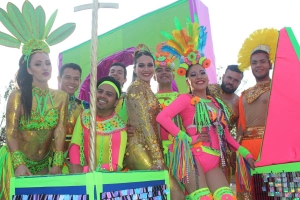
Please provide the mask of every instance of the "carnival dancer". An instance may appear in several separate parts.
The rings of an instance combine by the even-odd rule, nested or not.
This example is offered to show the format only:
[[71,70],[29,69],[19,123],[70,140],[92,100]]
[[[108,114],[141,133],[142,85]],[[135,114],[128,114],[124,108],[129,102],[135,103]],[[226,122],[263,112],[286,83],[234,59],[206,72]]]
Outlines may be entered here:
[[135,81],[131,83],[127,91],[126,100],[128,119],[128,123],[136,129],[132,136],[128,138],[128,142],[125,157],[125,165],[131,170],[147,170],[149,169],[160,170],[164,168],[164,162],[159,132],[156,120],[156,117],[160,110],[159,102],[150,88],[150,81],[154,73],[154,59],[148,48],[144,45],[139,45],[134,55],[134,72],[137,77]]
[[[155,94],[159,102],[162,109],[163,109],[172,103],[177,97],[180,93],[173,91],[172,86],[172,82],[174,79],[174,75],[173,73],[175,69],[175,65],[174,61],[177,57],[172,56],[167,52],[162,52],[161,48],[163,43],[157,44],[156,53],[154,54],[155,60],[155,71],[154,78],[158,83],[158,92]],[[167,132],[164,128],[160,126],[160,136],[162,141],[164,157],[165,162],[167,167],[169,167],[170,161],[170,156],[171,152],[169,150],[169,146],[172,144],[173,136]],[[177,200],[184,199],[184,195],[183,191],[180,186],[180,182],[171,175],[170,178],[171,199]],[[173,120],[179,127],[183,128],[181,119],[179,115],[178,115],[173,118]]]
[[[114,62],[110,67],[109,73],[108,76],[110,76],[116,79],[120,83],[121,87],[122,88],[127,80],[127,73],[126,66],[123,64],[119,62]],[[126,92],[122,92],[122,93],[117,106],[116,107],[116,112],[121,118],[126,124],[128,120],[128,118],[126,106]]]
[[[275,60],[278,38],[279,34],[278,30],[269,28],[261,29],[254,32],[245,40],[243,45],[239,52],[238,57],[239,68],[242,72],[251,66],[252,73],[256,80],[256,85],[244,91],[241,96],[239,102],[239,112],[238,135],[237,140],[241,145],[245,147],[250,151],[256,161],[258,158],[265,129],[265,124],[267,116],[267,112],[270,93],[271,80],[269,76],[270,71],[272,68],[272,64]],[[254,199],[252,192],[253,187],[247,188],[241,188],[237,178],[237,195],[238,199]]]
[[[161,50],[169,52],[180,59],[179,74],[186,75],[187,81],[191,94],[182,94],[161,112],[157,117],[157,121],[171,134],[175,137],[171,148],[173,155],[170,166],[171,173],[185,184],[185,186],[189,193],[188,199],[213,199],[220,200],[225,198],[230,199],[235,199],[235,198],[223,173],[219,167],[220,157],[224,167],[227,145],[241,153],[248,161],[251,166],[254,167],[254,161],[250,153],[233,139],[229,132],[227,122],[228,114],[223,111],[220,104],[206,93],[209,80],[206,71],[210,64],[210,61],[204,57],[204,49],[206,41],[206,32],[205,27],[199,27],[197,17],[195,22],[187,21],[187,29],[183,29],[177,19],[175,19],[176,29],[172,33],[171,37],[167,35],[169,39]],[[181,116],[186,133],[181,130],[171,119],[178,114]],[[204,132],[208,132],[210,138],[210,142],[199,142],[199,135]],[[194,168],[190,165],[194,163]]]
[[[120,83],[111,77],[104,77],[99,80],[97,84],[98,90],[97,89],[96,118],[96,152],[97,166],[96,171],[118,171],[122,169],[127,139],[126,125],[120,117],[116,114],[115,109],[121,94]],[[70,161],[72,165],[75,165],[74,170],[75,173],[84,172],[88,171],[89,154],[90,116],[90,110],[86,109],[78,118],[75,126],[70,149]]]
[[[10,199],[9,190],[10,178],[13,176],[24,176],[46,174],[60,174],[64,160],[63,155],[67,114],[68,96],[64,91],[48,89],[48,81],[51,77],[52,71],[52,66],[48,55],[50,51],[49,46],[56,44],[64,40],[72,33],[75,28],[75,24],[71,23],[57,29],[49,35],[54,20],[46,26],[41,20],[38,26],[33,26],[30,20],[36,20],[45,19],[45,12],[40,6],[35,9],[29,1],[25,1],[23,5],[23,13],[13,4],[9,2],[7,7],[14,12],[2,12],[2,15],[8,16],[0,19],[3,24],[15,37],[1,33],[2,44],[12,47],[19,48],[23,42],[22,52],[23,54],[19,62],[19,68],[16,78],[17,84],[19,88],[11,93],[8,100],[6,114],[6,130],[7,146],[3,146],[0,151],[1,163],[1,181],[2,191],[0,195],[4,199]],[[51,153],[51,144],[54,136],[54,154]],[[53,165],[49,171],[49,158],[53,160]],[[63,32],[67,26],[69,32]],[[27,18],[23,16],[31,16],[34,18]],[[63,34],[56,35],[57,31]],[[18,26],[20,22],[23,26]],[[56,15],[56,11],[53,15]],[[18,15],[14,14],[21,13]]]
[[[225,73],[222,77],[222,81],[221,85],[217,84],[209,84],[208,87],[209,91],[209,95],[216,99],[221,100],[219,103],[223,104],[223,107],[228,110],[229,115],[230,114],[228,122],[229,127],[229,131],[236,127],[239,111],[238,112],[238,107],[239,97],[235,92],[239,86],[243,78],[243,72],[242,72],[238,69],[238,65],[230,65],[226,68]],[[229,184],[231,181],[231,177],[232,171],[231,164],[235,169],[234,165],[236,157],[231,151],[228,151],[227,154],[225,170],[225,174],[228,182]]]
[[84,109],[88,109],[89,105],[88,103],[79,99],[75,97],[75,93],[78,89],[80,85],[81,81],[81,74],[82,70],[80,66],[74,63],[67,63],[62,66],[59,71],[58,81],[60,85],[60,89],[66,92],[69,96],[68,115],[66,129],[66,138],[64,148],[64,153],[65,161],[63,171],[63,173],[69,173],[70,169],[70,165],[69,161],[70,161],[68,154],[69,147],[71,140],[75,124],[78,117]]

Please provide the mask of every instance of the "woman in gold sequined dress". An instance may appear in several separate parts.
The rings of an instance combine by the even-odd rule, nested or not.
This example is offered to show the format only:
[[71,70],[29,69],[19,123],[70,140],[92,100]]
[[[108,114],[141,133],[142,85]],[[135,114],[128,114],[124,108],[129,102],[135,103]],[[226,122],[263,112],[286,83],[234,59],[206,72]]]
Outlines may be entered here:
[[[65,135],[66,119],[68,100],[68,96],[64,91],[53,90],[48,88],[48,81],[51,77],[52,67],[49,57],[46,53],[40,52],[32,53],[29,59],[29,67],[27,68],[24,56],[20,59],[20,68],[17,75],[17,82],[20,89],[13,91],[8,100],[6,121],[7,123],[7,141],[9,149],[12,155],[13,163],[15,171],[15,176],[19,176],[35,174],[48,174],[49,156],[51,158],[50,147],[53,136],[55,140],[54,166],[50,169],[50,173],[55,174],[61,173],[61,163],[55,163],[60,159],[58,154],[62,154]],[[14,161],[15,157],[17,157],[17,161]]]
[[150,81],[154,74],[154,60],[149,50],[144,45],[139,45],[134,55],[134,73],[136,74],[137,78],[128,88],[126,100],[129,124],[136,129],[132,137],[128,137],[128,143],[125,158],[125,165],[132,170],[146,170],[153,169],[158,170],[163,168],[164,164],[160,137],[156,119],[156,117],[160,110],[159,102],[150,88]]

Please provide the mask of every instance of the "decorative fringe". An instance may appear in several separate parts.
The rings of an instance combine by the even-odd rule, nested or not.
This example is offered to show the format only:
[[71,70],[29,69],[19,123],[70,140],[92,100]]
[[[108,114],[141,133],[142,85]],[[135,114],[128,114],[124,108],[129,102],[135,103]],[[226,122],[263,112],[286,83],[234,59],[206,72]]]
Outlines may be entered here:
[[179,140],[178,135],[174,140],[172,152],[173,152],[173,154],[170,159],[170,165],[169,170],[170,168],[170,173],[178,180],[186,184],[189,180],[188,179],[188,174],[190,173],[189,164],[191,164],[191,166],[194,166],[194,161],[191,150],[190,151],[190,146],[187,139],[180,139]]
[[237,158],[235,159],[237,160],[236,165],[236,171],[238,175],[239,182],[241,190],[244,191],[251,191],[252,189],[251,178],[250,167],[246,161],[238,151],[236,153]]
[[2,199],[3,194],[5,198],[6,199],[10,199],[10,180],[14,175],[14,171],[10,153],[8,148],[7,146],[3,146],[0,150],[0,181],[1,185],[0,186],[1,190],[0,195],[0,199]]

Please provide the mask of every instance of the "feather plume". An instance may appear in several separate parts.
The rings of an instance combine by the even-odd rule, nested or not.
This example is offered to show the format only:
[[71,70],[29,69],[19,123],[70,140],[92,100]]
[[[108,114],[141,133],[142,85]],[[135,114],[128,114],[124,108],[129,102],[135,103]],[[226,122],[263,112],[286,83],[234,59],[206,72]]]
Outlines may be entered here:
[[175,26],[176,30],[180,30],[178,31],[182,30],[182,27],[177,17],[174,18]]
[[178,43],[172,40],[168,40],[166,43],[166,44],[175,49],[178,53],[183,54],[184,52],[182,48],[181,48],[179,44],[178,46]]
[[46,25],[43,37],[42,39],[43,39],[47,38],[51,30],[55,20],[58,10],[56,10],[51,16],[46,24]]
[[161,34],[168,40],[174,40],[175,41],[174,37],[170,34],[168,32],[162,31],[161,30]]
[[262,45],[268,46],[270,49],[269,56],[269,60],[273,63],[275,60],[276,53],[278,41],[279,34],[278,30],[277,30],[273,28],[263,28],[265,29],[260,29],[253,32],[244,42],[238,54],[238,60],[239,66],[238,68],[242,71],[249,69],[250,65],[250,59],[252,52],[257,46]]
[[51,46],[57,44],[61,42],[71,35],[74,31],[76,26],[75,23],[68,23],[61,26],[55,30],[50,34],[46,40],[47,43]]
[[40,16],[37,18],[38,34],[38,39],[42,39],[44,34],[45,26],[45,13],[42,7],[40,6],[38,6],[35,11],[37,16]]
[[23,16],[18,8],[13,4],[9,2],[7,6],[7,12],[10,19],[14,26],[17,30],[22,36],[25,40],[29,40],[31,35],[30,34],[29,30],[23,17]]
[[21,36],[10,20],[7,13],[1,8],[0,9],[0,20],[5,27],[6,27],[8,31],[12,34],[20,41],[24,43],[25,43],[26,40]]
[[27,28],[28,26],[31,34],[32,39],[33,38],[38,38],[38,27],[36,26],[37,22],[37,16],[36,18],[35,10],[32,4],[28,1],[25,1],[22,7],[23,16],[27,24]]
[[163,49],[161,50],[169,53],[178,58],[182,57],[180,56],[182,55],[173,48],[167,45],[163,45],[161,49]]
[[198,52],[200,52],[201,56],[204,56],[205,49],[207,37],[207,34],[206,27],[202,26],[200,28],[200,36],[198,40],[198,44],[199,44],[198,48]]
[[192,42],[194,45],[194,51],[197,51],[198,49],[198,47],[199,43],[198,45],[199,31],[199,24],[195,22],[193,24],[193,35]]
[[173,30],[173,31],[172,33],[177,42],[184,51],[188,48],[188,44],[186,43],[184,38],[179,30]]
[[0,33],[0,45],[3,45],[9,47],[16,48],[20,48],[21,42],[15,38],[5,33],[1,32]]

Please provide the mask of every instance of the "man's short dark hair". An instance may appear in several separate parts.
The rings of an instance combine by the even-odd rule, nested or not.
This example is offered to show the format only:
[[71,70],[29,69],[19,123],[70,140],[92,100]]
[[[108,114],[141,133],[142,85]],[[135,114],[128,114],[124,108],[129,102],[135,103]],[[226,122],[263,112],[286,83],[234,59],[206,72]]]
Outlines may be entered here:
[[[114,78],[109,76],[105,76],[107,77],[104,77],[98,80],[97,85],[97,89],[102,82],[107,81],[111,82],[116,86],[118,90],[120,95],[121,95],[121,87],[119,81],[118,81]],[[116,99],[118,99],[118,97],[116,94]]]
[[244,75],[242,71],[239,70],[238,65],[231,65],[227,66],[225,73],[225,75],[228,70],[236,72],[242,74],[242,79]]
[[112,63],[110,67],[109,68],[109,69],[114,66],[119,66],[123,68],[124,70],[124,77],[126,80],[127,74],[126,66],[122,63],[118,62],[113,62],[115,63]]
[[66,63],[68,64],[64,64],[60,69],[59,71],[59,75],[61,78],[63,74],[65,69],[68,68],[70,68],[74,70],[78,70],[80,73],[80,77],[82,73],[82,71],[81,67],[77,64],[73,63]]

